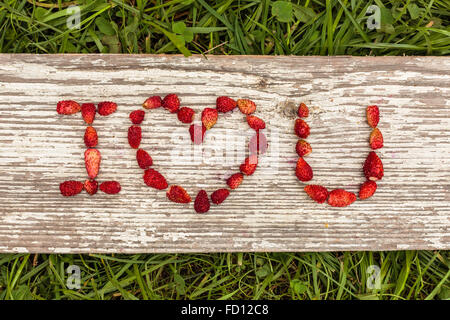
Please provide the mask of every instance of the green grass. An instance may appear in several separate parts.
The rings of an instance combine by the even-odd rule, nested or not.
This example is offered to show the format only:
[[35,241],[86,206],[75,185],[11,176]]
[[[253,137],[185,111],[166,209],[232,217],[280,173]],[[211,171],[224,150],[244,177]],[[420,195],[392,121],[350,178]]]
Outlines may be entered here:
[[[374,1],[338,0],[317,1],[311,0],[293,1],[292,5],[270,1],[220,0],[124,1],[64,1],[2,0],[0,4],[0,51],[6,53],[94,53],[98,52],[109,53],[257,54],[274,55],[448,55],[450,51],[450,0],[378,0]],[[450,256],[448,251],[401,251],[395,252],[295,253],[177,254],[125,255],[32,255],[20,254],[0,255],[0,299],[274,299],[450,299]],[[70,264],[81,267],[82,285],[80,290],[70,290],[67,286],[68,275],[65,270]],[[81,28],[69,30],[65,25],[69,14],[68,3],[81,6]],[[381,8],[381,29],[369,30],[366,25],[368,7],[375,4]],[[372,264],[380,267],[380,289],[367,288],[368,268]]]
[[[62,53],[72,52],[89,53],[97,52],[124,53],[198,53],[225,54],[302,55],[403,55],[423,54],[445,55],[450,53],[450,0],[376,0],[372,1],[340,0],[315,1],[311,0],[293,1],[289,8],[281,10],[274,0],[218,0],[214,1],[198,0],[146,1],[99,0],[95,1],[87,0],[67,1],[2,0],[0,4],[0,48],[1,52]],[[381,13],[381,29],[369,30],[366,25],[369,16],[365,13],[370,5],[378,5]],[[66,4],[78,4],[81,9],[81,29],[68,29],[66,25],[67,18],[72,14]]]
[[[449,275],[449,256],[446,252],[410,251],[406,252],[314,253],[252,253],[118,255],[23,255],[0,255],[0,299],[181,299],[446,299],[450,299]],[[67,286],[68,275],[65,271],[69,265],[78,265],[81,269],[81,290],[70,290]],[[380,285],[379,289],[367,287],[367,281],[371,274],[366,273],[370,265],[380,266]]]

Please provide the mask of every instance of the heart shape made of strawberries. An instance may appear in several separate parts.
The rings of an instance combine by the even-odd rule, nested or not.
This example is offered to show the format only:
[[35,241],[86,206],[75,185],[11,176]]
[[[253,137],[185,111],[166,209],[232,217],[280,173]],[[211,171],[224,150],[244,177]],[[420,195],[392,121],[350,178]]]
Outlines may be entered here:
[[[258,162],[258,156],[265,153],[268,146],[266,136],[260,131],[266,128],[265,122],[252,114],[256,111],[256,104],[248,99],[241,99],[235,100],[229,97],[223,96],[218,97],[216,101],[216,108],[204,108],[201,114],[201,124],[192,124],[195,116],[195,111],[188,107],[180,107],[180,98],[175,94],[169,94],[162,99],[158,96],[152,96],[145,100],[143,107],[146,111],[160,108],[167,109],[170,113],[175,114],[181,123],[190,124],[189,131],[193,144],[200,144],[204,142],[205,133],[215,125],[219,118],[219,114],[230,112],[237,108],[246,116],[247,124],[256,132],[249,142],[249,155],[239,167],[239,172],[232,174],[226,181],[228,188],[223,188],[216,190],[208,197],[208,193],[204,190],[199,191],[194,201],[194,208],[197,213],[205,213],[209,211],[211,202],[217,205],[221,204],[230,195],[230,191],[238,188],[245,176],[250,176],[255,172]],[[129,116],[132,123],[128,130],[128,141],[132,149],[137,149],[136,157],[139,167],[144,170],[143,180],[147,186],[160,190],[167,190],[166,194],[168,199],[177,203],[190,203],[192,199],[188,192],[181,186],[174,184],[170,186],[163,174],[152,168],[153,160],[150,154],[140,147],[142,136],[141,124],[145,117],[144,110],[135,110],[131,112]]]

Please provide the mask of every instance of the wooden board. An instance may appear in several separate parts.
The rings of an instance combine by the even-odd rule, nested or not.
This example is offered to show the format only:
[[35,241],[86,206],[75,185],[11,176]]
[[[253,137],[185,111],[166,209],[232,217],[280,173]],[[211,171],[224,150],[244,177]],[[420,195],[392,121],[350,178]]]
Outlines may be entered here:
[[[450,249],[450,57],[319,57],[201,56],[190,57],[155,55],[5,55],[0,55],[0,252],[124,252],[305,251],[434,249]],[[165,192],[147,188],[135,160],[135,152],[127,144],[128,115],[150,95],[165,95],[174,92],[179,95],[183,105],[199,110],[214,106],[217,95],[252,98],[258,105],[257,115],[266,120],[269,151],[261,158],[258,170],[220,206],[213,205],[208,214],[194,214],[193,205],[180,205],[167,201]],[[226,143],[222,138],[239,140],[248,133],[247,124],[239,111],[221,118],[215,127],[207,134],[204,146],[205,155],[195,162],[189,157],[192,147],[186,125],[181,125],[172,114],[160,109],[147,113],[143,125],[143,147],[151,152],[156,168],[166,175],[170,183],[183,185],[194,196],[201,187],[209,192],[225,186],[225,177],[236,171],[243,155],[225,161],[220,156]],[[332,188],[342,187],[355,193],[363,181],[362,164],[369,150],[368,139],[370,131],[365,118],[365,107],[371,104],[379,104],[382,114],[380,126],[385,138],[385,147],[378,152],[384,163],[385,175],[373,199],[357,202],[346,208],[335,208],[311,201],[294,175],[296,137],[293,132],[296,107],[302,100],[310,106],[311,144],[314,152],[307,158],[316,173],[312,182]],[[85,127],[80,115],[62,116],[56,114],[56,103],[64,98],[85,102],[116,101],[119,107],[114,115],[97,118],[94,124],[99,134],[99,148],[103,157],[99,181],[118,180],[123,188],[119,195],[113,196],[102,193],[64,198],[59,194],[59,183],[66,180],[85,180],[83,135]]]

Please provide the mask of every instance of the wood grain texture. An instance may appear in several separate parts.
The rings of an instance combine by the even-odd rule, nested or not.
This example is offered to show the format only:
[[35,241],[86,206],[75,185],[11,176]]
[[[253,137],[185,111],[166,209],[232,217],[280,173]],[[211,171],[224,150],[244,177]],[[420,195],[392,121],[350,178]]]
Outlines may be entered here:
[[[450,249],[450,57],[267,57],[255,56],[223,57],[135,55],[0,55],[0,252],[48,252],[52,253],[109,252],[318,251],[361,250]],[[152,94],[165,95],[172,92],[179,94],[183,105],[199,111],[208,106],[214,107],[217,95],[252,98],[258,105],[257,115],[266,120],[268,127],[266,132],[270,145],[255,174],[247,179],[221,206],[213,206],[206,215],[194,214],[193,205],[181,205],[168,202],[164,192],[145,187],[132,149],[127,144],[128,115]],[[220,118],[216,126],[207,133],[203,151],[192,147],[186,125],[181,125],[174,116],[159,109],[147,113],[143,125],[143,146],[152,155],[155,167],[167,176],[169,183],[184,185],[193,198],[201,187],[210,192],[225,185],[225,178],[236,170],[244,155],[232,153],[225,161],[221,155],[235,141],[238,150],[249,132],[243,116],[237,111]],[[296,137],[293,132],[296,106],[302,100],[310,106],[311,144],[314,152],[307,158],[316,173],[312,182],[332,188],[342,187],[355,192],[363,181],[362,164],[369,150],[368,141],[370,130],[365,119],[365,106],[379,104],[382,116],[380,124],[385,140],[385,147],[377,152],[384,162],[385,174],[374,197],[345,208],[336,208],[311,202],[294,174]],[[85,127],[80,115],[61,116],[56,113],[56,102],[64,99],[98,103],[106,99],[118,102],[118,112],[108,117],[98,116],[94,124],[99,134],[99,148],[103,157],[99,181],[118,180],[122,185],[122,192],[115,196],[99,193],[91,197],[85,193],[67,199],[59,194],[59,182],[74,179],[85,181],[83,136]]]

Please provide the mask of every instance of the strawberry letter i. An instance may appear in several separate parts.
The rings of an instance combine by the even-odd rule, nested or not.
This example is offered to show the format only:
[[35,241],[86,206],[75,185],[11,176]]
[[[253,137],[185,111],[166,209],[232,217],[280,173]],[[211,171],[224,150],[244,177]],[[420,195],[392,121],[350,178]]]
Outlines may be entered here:
[[58,101],[57,108],[57,114],[69,115],[77,113],[81,111],[82,117],[87,125],[84,136],[84,141],[87,149],[84,154],[86,170],[89,178],[83,183],[79,181],[72,180],[66,181],[60,184],[60,191],[63,196],[73,196],[80,193],[84,189],[88,194],[92,195],[96,193],[98,189],[108,194],[116,194],[120,192],[121,188],[120,183],[116,181],[105,181],[98,186],[98,182],[94,179],[97,177],[100,168],[101,156],[100,151],[95,148],[98,143],[98,138],[96,130],[92,125],[95,119],[96,112],[102,116],[107,116],[115,112],[117,108],[117,104],[113,102],[100,102],[97,107],[91,103],[80,104],[72,100]]

